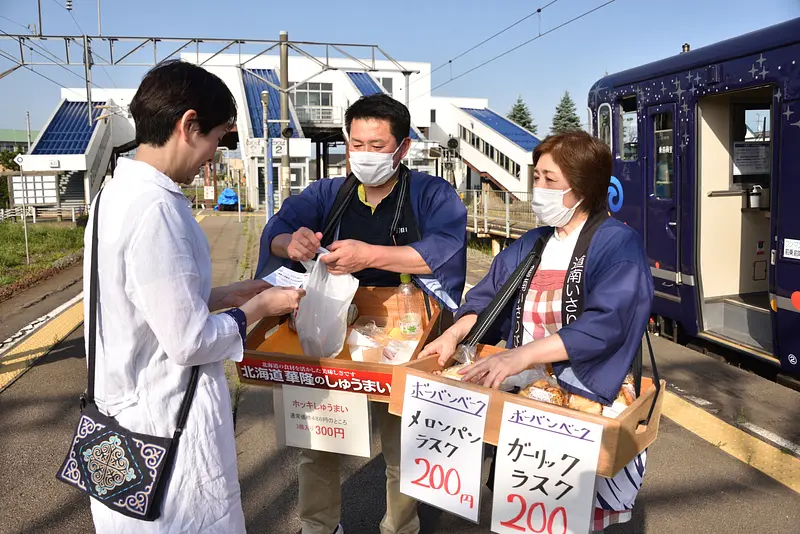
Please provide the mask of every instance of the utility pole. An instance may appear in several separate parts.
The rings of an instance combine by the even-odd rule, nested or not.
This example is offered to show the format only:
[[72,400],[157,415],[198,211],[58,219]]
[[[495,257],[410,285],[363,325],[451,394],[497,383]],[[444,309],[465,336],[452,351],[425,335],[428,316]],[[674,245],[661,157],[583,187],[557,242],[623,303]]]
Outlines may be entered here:
[[261,95],[263,115],[263,128],[265,144],[264,165],[265,210],[266,214],[265,219],[268,222],[273,212],[274,194],[272,176],[272,165],[271,142],[269,134],[268,114],[269,98],[268,91],[262,91]]
[[98,36],[102,35],[101,28],[101,0],[97,0],[97,14],[98,32]]
[[410,84],[410,78],[411,72],[406,70],[403,74],[405,78],[405,105],[408,109],[409,106],[410,100],[410,90],[409,92]]
[[42,13],[41,0],[38,0],[38,19],[39,23],[38,30],[38,34],[41,36],[43,34],[42,23]]
[[[288,67],[288,52],[289,48],[288,39],[288,32],[280,31],[280,84],[281,88],[280,103],[280,108],[281,130],[289,127],[289,99],[288,90],[289,86]],[[286,137],[284,153],[281,156],[281,169],[280,200],[281,205],[291,194],[291,188],[290,150],[289,152],[290,139]]]
[[84,53],[84,61],[86,85],[87,101],[88,119],[90,127],[93,123],[91,88],[91,66],[92,58],[89,46],[90,41],[87,35],[83,35]]
[[30,116],[28,111],[26,111],[26,119],[27,141],[27,153],[30,153],[31,147],[31,139],[30,120]]

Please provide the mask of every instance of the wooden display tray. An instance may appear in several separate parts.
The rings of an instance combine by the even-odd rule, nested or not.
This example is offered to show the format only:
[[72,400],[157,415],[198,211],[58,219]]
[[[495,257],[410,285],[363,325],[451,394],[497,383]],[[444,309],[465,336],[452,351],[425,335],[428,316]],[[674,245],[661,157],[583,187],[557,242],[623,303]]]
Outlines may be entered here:
[[[484,437],[484,441],[497,446],[504,405],[506,401],[576,419],[599,424],[604,427],[597,474],[609,479],[615,475],[641,452],[653,443],[657,436],[662,410],[663,394],[656,395],[657,388],[651,378],[642,377],[641,395],[616,418],[608,418],[534,400],[518,395],[458,381],[432,374],[433,371],[442,369],[436,358],[423,358],[394,369],[393,387],[388,412],[398,416],[402,416],[406,379],[407,375],[419,376],[433,382],[453,383],[470,390],[490,395]],[[506,350],[494,346],[478,345],[478,358]],[[646,426],[640,423],[646,420],[654,401],[655,405],[649,422]],[[661,391],[665,390],[665,381],[661,379]],[[455,361],[451,359],[446,367],[453,365]]]
[[[247,336],[243,361],[236,364],[240,381],[247,384],[270,387],[286,385],[295,385],[368,394],[368,400],[389,403],[394,365],[353,361],[346,340],[342,352],[334,358],[317,358],[304,355],[297,334],[289,328],[287,318],[268,317],[261,320]],[[356,324],[362,324],[372,319],[380,326],[392,329],[399,316],[395,288],[360,287],[353,301],[357,306],[359,314]],[[440,323],[450,313],[440,314],[440,307],[430,298],[431,316],[430,320],[423,314],[423,335],[412,356],[412,362],[427,342],[436,338],[440,328],[445,329],[449,325]],[[419,309],[425,309],[423,298],[419,295]]]

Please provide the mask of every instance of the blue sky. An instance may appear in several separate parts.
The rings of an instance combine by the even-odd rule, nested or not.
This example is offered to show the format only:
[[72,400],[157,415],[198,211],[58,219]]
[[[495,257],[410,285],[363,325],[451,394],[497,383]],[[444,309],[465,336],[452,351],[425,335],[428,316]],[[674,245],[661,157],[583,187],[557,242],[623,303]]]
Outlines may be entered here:
[[[528,104],[541,134],[547,134],[554,109],[566,89],[576,102],[581,120],[585,120],[586,96],[591,85],[607,71],[612,73],[678,53],[685,41],[694,48],[800,16],[800,0],[673,0],[669,2],[650,0],[619,0],[435,91],[435,95],[488,97],[492,108],[505,113],[520,93]],[[280,30],[287,30],[291,40],[328,41],[377,44],[398,60],[430,62],[435,68],[550,1],[458,0],[353,3],[328,1],[280,2],[249,0],[210,1],[206,0],[102,0],[102,32],[107,35],[130,35],[277,39]],[[0,128],[25,128],[25,110],[30,111],[33,130],[41,128],[58,102],[60,87],[20,68],[0,81]],[[453,76],[457,75],[514,46],[604,3],[606,0],[562,0],[451,64]],[[78,25],[90,35],[97,32],[97,0],[73,0],[75,22],[64,8],[64,0],[42,0],[44,34],[79,34]],[[37,0],[0,0],[0,29],[8,33],[25,33],[23,26],[37,22]],[[135,87],[145,70],[131,66],[94,70],[94,81],[101,87]],[[58,67],[37,67],[38,71],[67,87],[82,87],[81,79]],[[446,67],[433,74],[432,86],[449,81],[451,69]],[[13,64],[0,56],[0,73]],[[2,51],[17,43],[0,41]]]

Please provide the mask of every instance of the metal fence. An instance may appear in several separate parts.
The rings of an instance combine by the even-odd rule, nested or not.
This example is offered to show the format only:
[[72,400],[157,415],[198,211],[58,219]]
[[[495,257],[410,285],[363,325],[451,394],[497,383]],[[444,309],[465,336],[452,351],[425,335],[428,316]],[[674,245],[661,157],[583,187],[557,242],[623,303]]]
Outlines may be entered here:
[[531,208],[530,192],[507,192],[499,191],[467,190],[459,193],[467,209],[467,229],[477,234],[493,235],[511,238],[519,238],[526,232],[538,226]]
[[343,124],[343,112],[341,107],[335,106],[299,106],[295,108],[298,121],[302,123],[332,125],[339,125]]
[[47,208],[31,206],[24,207],[16,207],[8,209],[0,209],[0,222],[10,221],[19,222],[25,217],[33,223],[56,220],[61,221],[70,221],[74,223],[88,211],[86,206],[75,206],[56,208]]

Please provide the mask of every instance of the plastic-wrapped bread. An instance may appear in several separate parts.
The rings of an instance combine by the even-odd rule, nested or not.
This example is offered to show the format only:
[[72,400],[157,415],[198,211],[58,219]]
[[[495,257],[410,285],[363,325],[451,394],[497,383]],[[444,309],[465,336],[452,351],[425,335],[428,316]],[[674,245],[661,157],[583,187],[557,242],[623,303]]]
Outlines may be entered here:
[[598,402],[590,400],[579,395],[571,394],[569,400],[567,407],[575,410],[598,415],[602,415],[603,411],[603,405]]
[[566,406],[568,401],[569,394],[558,386],[545,379],[539,379],[521,390],[518,394],[525,397],[544,402],[561,406]]
[[462,380],[464,375],[459,374],[460,370],[472,364],[466,363],[464,364],[457,364],[453,366],[446,368],[441,371],[434,371],[433,374],[438,375],[455,380],[460,381]]

